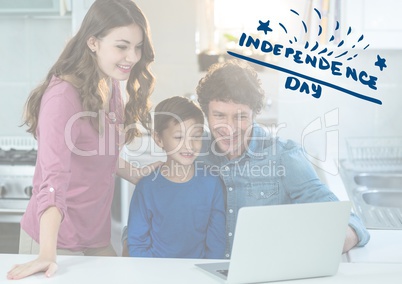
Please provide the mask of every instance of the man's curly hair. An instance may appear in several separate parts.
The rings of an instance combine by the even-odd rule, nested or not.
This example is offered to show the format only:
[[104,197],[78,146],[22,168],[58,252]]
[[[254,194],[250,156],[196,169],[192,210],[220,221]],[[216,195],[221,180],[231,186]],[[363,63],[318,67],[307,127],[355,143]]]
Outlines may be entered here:
[[254,114],[258,114],[264,106],[265,95],[264,91],[261,87],[261,82],[256,71],[248,63],[235,59],[237,60],[231,60],[221,63],[216,63],[209,68],[207,74],[200,80],[196,89],[198,97],[198,101],[204,113],[207,115],[209,102],[213,100],[227,102],[231,101],[235,103],[247,105],[251,108]]

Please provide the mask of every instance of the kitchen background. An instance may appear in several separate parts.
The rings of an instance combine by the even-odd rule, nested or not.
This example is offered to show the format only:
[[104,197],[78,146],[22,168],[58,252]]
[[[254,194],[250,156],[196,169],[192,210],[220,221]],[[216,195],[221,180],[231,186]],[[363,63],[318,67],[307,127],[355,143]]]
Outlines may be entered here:
[[[259,68],[260,77],[267,94],[266,107],[257,120],[269,127],[276,126],[276,132],[280,137],[293,139],[303,144],[308,154],[319,163],[314,164],[318,167],[329,160],[348,157],[346,139],[352,137],[393,137],[402,136],[402,113],[399,108],[402,104],[400,72],[402,65],[402,23],[399,12],[402,8],[402,2],[395,0],[356,0],[352,1],[342,0],[247,0],[177,0],[161,1],[135,0],[149,19],[156,56],[152,68],[157,80],[155,91],[152,97],[153,106],[168,96],[182,95],[193,98],[198,81],[205,73],[205,65],[207,60],[224,60],[226,51],[235,47],[233,41],[244,32],[255,35],[259,20],[286,23],[286,27],[300,27],[300,19],[305,19],[311,32],[318,26],[317,17],[310,12],[314,6],[322,11],[329,10],[322,15],[326,22],[324,27],[330,35],[337,19],[341,23],[340,38],[344,37],[349,26],[353,27],[353,35],[357,37],[364,33],[364,42],[371,46],[363,52],[362,47],[357,58],[353,62],[357,69],[378,74],[377,91],[367,92],[368,88],[350,80],[345,82],[340,79],[323,78],[359,93],[371,95],[383,101],[381,106],[324,87],[321,99],[285,89],[284,84],[287,76],[267,68]],[[24,127],[20,127],[24,104],[29,93],[45,76],[68,40],[77,29],[92,0],[19,0],[19,5],[31,5],[26,9],[17,11],[3,8],[13,0],[0,0],[0,119],[0,137],[28,137]],[[116,198],[114,212],[117,223],[114,238],[118,251],[120,230],[126,219],[128,191],[122,190],[123,201],[120,205],[120,191],[116,191]],[[387,67],[381,73],[374,65],[377,55],[386,58]],[[55,5],[55,10],[44,12],[35,11],[41,5]],[[138,158],[143,165],[154,158],[144,155]],[[291,15],[290,8],[300,12],[300,18]],[[309,74],[310,70],[299,67],[298,72]],[[272,37],[270,41],[281,43],[284,39]],[[311,40],[318,40],[312,32],[306,35]],[[123,182],[120,188],[128,187],[132,192],[132,187]],[[0,235],[5,236],[7,231],[1,227]],[[268,56],[264,60],[279,63]],[[4,222],[4,214],[0,213],[0,222]],[[321,128],[313,123],[321,122]],[[293,32],[297,35],[302,28]],[[11,238],[17,238],[13,232]],[[345,49],[352,47],[345,44]],[[127,150],[132,151],[136,145]],[[146,136],[143,141],[149,141]]]

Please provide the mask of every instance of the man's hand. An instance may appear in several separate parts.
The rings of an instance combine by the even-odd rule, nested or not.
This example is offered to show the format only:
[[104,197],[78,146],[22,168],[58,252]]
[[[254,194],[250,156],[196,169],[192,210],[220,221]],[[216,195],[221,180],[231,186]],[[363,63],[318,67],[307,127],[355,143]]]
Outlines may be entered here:
[[354,229],[349,226],[348,226],[346,234],[346,237],[345,242],[343,248],[343,253],[345,253],[349,251],[351,249],[356,246],[359,241],[358,237]]

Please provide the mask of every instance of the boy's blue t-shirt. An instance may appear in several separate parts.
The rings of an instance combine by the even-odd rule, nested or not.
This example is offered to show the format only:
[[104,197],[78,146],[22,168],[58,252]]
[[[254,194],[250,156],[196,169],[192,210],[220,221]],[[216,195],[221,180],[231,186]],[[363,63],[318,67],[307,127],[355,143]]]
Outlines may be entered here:
[[131,202],[128,225],[128,247],[130,256],[147,257],[191,258],[223,258],[225,247],[225,211],[222,185],[219,177],[210,173],[207,168],[198,168],[190,181],[182,183],[174,183],[162,176],[159,170],[148,176],[142,178],[136,186]]

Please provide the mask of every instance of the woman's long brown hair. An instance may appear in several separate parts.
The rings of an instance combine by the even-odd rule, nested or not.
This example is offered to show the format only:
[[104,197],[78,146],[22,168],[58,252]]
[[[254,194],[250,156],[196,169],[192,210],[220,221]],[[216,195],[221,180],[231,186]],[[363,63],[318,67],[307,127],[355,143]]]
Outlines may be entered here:
[[129,99],[125,107],[124,120],[126,143],[130,143],[135,137],[141,135],[137,125],[138,121],[145,129],[149,130],[151,125],[149,98],[153,90],[155,80],[149,68],[149,64],[154,61],[154,53],[147,21],[139,7],[132,0],[96,0],[87,13],[78,32],[68,43],[57,61],[49,71],[44,82],[32,91],[26,103],[24,117],[24,122],[28,127],[27,131],[36,137],[41,100],[53,76],[59,77],[72,83],[78,90],[82,104],[84,110],[97,112],[103,108],[102,91],[99,82],[102,80],[96,58],[87,45],[87,40],[92,36],[99,38],[106,36],[113,28],[137,24],[143,30],[143,43],[141,60],[133,67],[127,83],[127,91]]

